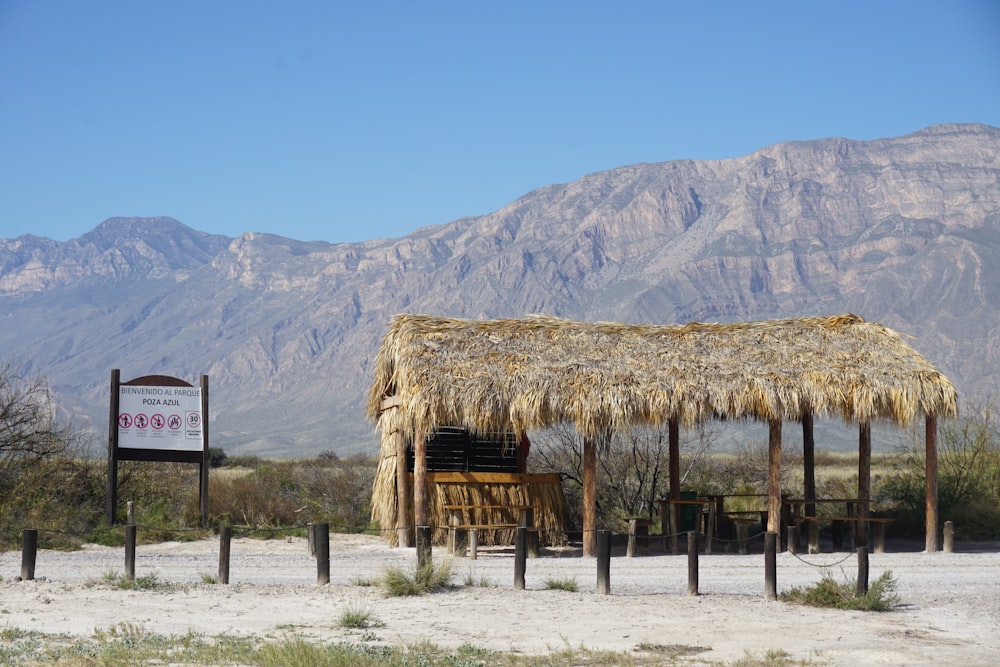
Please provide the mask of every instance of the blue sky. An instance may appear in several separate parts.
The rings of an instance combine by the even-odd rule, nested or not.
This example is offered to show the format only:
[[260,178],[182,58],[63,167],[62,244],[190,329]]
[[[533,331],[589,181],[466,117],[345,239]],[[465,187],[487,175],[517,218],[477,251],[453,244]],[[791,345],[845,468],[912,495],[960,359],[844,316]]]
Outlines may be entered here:
[[417,228],[493,211],[534,189],[631,163],[738,157],[779,141],[839,136],[860,139],[899,136],[942,122],[978,122],[1000,127],[1000,3],[990,0],[906,1],[608,2],[332,2],[33,0],[0,0],[0,238],[31,233],[63,241],[80,236],[110,217],[167,215],[201,231],[235,236],[248,231],[274,233],[305,241],[349,242],[407,234]]

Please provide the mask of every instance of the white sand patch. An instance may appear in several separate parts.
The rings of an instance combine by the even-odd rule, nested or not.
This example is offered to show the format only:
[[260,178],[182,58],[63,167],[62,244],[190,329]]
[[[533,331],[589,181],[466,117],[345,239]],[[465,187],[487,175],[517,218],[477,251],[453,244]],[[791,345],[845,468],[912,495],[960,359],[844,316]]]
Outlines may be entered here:
[[[870,555],[872,582],[886,569],[895,574],[904,606],[894,613],[870,613],[817,609],[765,600],[763,555],[701,555],[699,597],[688,597],[686,555],[653,555],[629,559],[615,555],[611,564],[611,595],[596,594],[596,559],[552,552],[527,562],[526,591],[513,590],[514,559],[511,550],[487,550],[476,560],[452,558],[457,585],[468,579],[493,584],[416,597],[388,598],[377,588],[356,583],[377,578],[388,563],[412,567],[417,557],[412,549],[390,548],[374,536],[332,534],[329,586],[316,585],[316,566],[304,539],[233,539],[229,585],[203,583],[203,577],[218,574],[218,539],[139,546],[135,573],[177,585],[160,590],[120,590],[101,582],[107,573],[124,573],[124,549],[89,546],[76,552],[39,551],[34,581],[19,582],[21,552],[0,553],[0,624],[5,627],[81,635],[127,622],[159,634],[203,633],[272,636],[295,634],[322,641],[360,641],[359,632],[338,628],[338,619],[345,610],[367,609],[385,625],[369,630],[382,642],[403,645],[426,640],[446,647],[467,643],[486,648],[537,653],[571,646],[632,652],[640,644],[700,646],[708,649],[697,657],[709,661],[731,661],[750,651],[784,650],[797,659],[812,659],[825,665],[930,664],[993,665],[1000,652],[1000,558],[998,551],[944,553],[896,552]],[[849,557],[831,570],[837,579],[855,576],[856,560],[845,552],[806,556],[778,555],[778,591],[817,582],[822,570],[806,563],[827,564]],[[576,579],[580,592],[546,590],[547,579]],[[451,558],[435,546],[434,559]]]

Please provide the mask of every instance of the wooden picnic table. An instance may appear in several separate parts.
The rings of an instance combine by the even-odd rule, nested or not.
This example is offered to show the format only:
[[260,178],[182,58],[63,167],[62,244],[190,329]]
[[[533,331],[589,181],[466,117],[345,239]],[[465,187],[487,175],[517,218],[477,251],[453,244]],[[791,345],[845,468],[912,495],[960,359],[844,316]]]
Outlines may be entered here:
[[[455,555],[463,555],[465,551],[465,535],[468,534],[468,540],[471,551],[470,558],[476,560],[478,548],[478,531],[516,528],[523,527],[529,530],[528,541],[528,557],[537,557],[539,552],[538,545],[538,537],[534,527],[534,505],[510,504],[446,504],[442,508],[449,513],[448,552]],[[518,513],[518,521],[489,521],[481,517],[484,510],[500,510]],[[464,521],[466,511],[469,513],[470,521]]]
[[[677,554],[678,548],[679,524],[677,514],[677,506],[696,506],[700,509],[695,518],[695,532],[705,535],[706,553],[711,554],[713,534],[715,529],[715,502],[707,499],[682,499],[662,498],[658,500],[660,507],[661,533],[666,541],[669,535],[671,552]],[[702,516],[706,516],[704,526],[700,529]]]

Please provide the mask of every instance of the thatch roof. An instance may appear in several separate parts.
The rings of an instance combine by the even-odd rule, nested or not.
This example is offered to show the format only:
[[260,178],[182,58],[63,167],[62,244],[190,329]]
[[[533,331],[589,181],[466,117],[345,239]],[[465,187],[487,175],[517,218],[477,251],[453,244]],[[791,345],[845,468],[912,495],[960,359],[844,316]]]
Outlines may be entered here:
[[[892,330],[851,315],[723,324],[696,323],[662,326],[580,322],[545,316],[483,321],[405,314],[394,317],[381,345],[367,412],[385,434],[398,428],[405,433],[428,432],[440,425],[464,426],[476,431],[527,431],[563,422],[572,423],[583,437],[593,437],[643,424],[659,425],[674,417],[687,426],[712,418],[798,420],[804,412],[839,417],[852,422],[892,421],[904,426],[920,415],[951,416],[957,412],[957,394],[951,382]],[[400,409],[383,411],[390,402]]]

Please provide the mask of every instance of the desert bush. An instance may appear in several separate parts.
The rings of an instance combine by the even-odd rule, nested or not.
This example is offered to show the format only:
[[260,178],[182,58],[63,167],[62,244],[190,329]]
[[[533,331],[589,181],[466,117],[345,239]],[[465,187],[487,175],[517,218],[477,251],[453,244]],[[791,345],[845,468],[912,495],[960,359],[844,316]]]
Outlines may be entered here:
[[380,627],[385,624],[377,618],[369,607],[365,605],[350,604],[338,617],[337,625],[342,628],[355,629],[365,629],[375,627]]
[[857,580],[846,579],[842,582],[837,582],[829,572],[825,572],[818,583],[809,587],[795,587],[780,596],[782,600],[811,606],[862,611],[889,611],[899,606],[899,598],[896,592],[898,583],[890,571],[885,571],[877,580],[870,585],[867,592],[861,596],[857,594]]
[[578,583],[575,577],[567,577],[565,578],[547,578],[544,583],[546,589],[551,590],[559,590],[571,592],[577,592],[579,589]]
[[386,594],[395,597],[419,595],[440,591],[449,587],[453,574],[452,564],[450,560],[439,561],[437,566],[429,562],[423,565],[416,565],[409,569],[398,566],[389,566],[385,568],[379,582]]
[[470,570],[465,575],[463,581],[464,586],[469,587],[492,588],[496,586],[495,582],[487,577],[483,576],[477,577],[474,571]]
[[0,364],[0,544],[9,547],[18,543],[24,528],[40,529],[39,539],[42,546],[71,546],[99,520],[103,505],[104,476],[99,466],[82,458],[91,445],[86,435],[61,419],[44,380],[32,377],[23,369],[8,361]]
[[[370,494],[376,466],[372,459],[359,457],[337,459],[321,458],[300,461],[264,461],[245,476],[218,476],[209,480],[210,523],[224,523],[262,527],[303,526],[309,523],[327,523],[333,532],[360,532],[367,527],[370,511]],[[197,512],[197,505],[191,505],[188,512]]]

